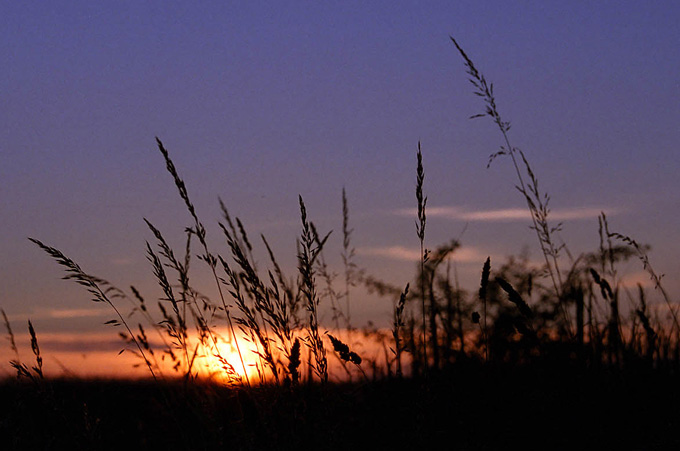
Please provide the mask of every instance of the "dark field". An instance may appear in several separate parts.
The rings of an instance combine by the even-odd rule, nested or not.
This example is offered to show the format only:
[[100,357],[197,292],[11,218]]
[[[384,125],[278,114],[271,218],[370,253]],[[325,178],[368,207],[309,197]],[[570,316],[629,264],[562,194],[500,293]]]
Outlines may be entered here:
[[484,368],[472,365],[460,365],[454,372],[433,374],[426,379],[390,380],[349,385],[310,385],[293,388],[265,386],[246,390],[226,387],[167,385],[149,382],[54,380],[36,384],[7,382],[0,386],[2,403],[0,429],[6,449],[357,449],[423,449],[436,446],[445,449],[592,449],[632,450],[679,449],[680,397],[676,373],[661,371],[615,371],[536,366],[521,368]]

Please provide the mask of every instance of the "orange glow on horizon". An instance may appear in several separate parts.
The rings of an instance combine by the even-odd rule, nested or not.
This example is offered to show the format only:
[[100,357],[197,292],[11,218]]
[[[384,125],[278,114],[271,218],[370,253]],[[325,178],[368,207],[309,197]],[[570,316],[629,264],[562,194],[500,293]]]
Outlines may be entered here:
[[[114,379],[147,379],[152,377],[150,370],[133,345],[127,345],[110,332],[95,333],[51,333],[37,334],[43,361],[43,372],[48,377],[68,377]],[[197,340],[194,336],[189,336],[190,347],[197,350],[191,373],[201,379],[224,384],[239,382],[254,384],[275,381],[272,371],[257,354],[258,348],[242,336],[238,337],[243,364],[235,344],[224,339],[218,341],[217,352],[202,345],[196,346]],[[344,364],[335,353],[329,340],[324,340],[330,381],[340,381],[365,377],[362,373],[375,364],[375,368],[385,368],[386,348],[376,336],[368,335],[360,331],[336,331],[327,331],[344,341],[364,359],[362,369],[352,364]],[[172,359],[157,346],[153,356],[146,352],[158,379],[171,379],[184,376],[183,370],[174,371]],[[30,368],[36,363],[30,348],[30,339],[26,333],[15,336],[22,363]],[[17,358],[8,345],[0,348],[0,377],[14,377],[16,373],[9,363]],[[312,357],[308,348],[302,343],[299,372],[302,380],[308,379],[310,373],[308,363]],[[273,344],[274,358],[278,363],[279,382],[285,377],[283,368],[288,362],[280,350]],[[404,355],[403,365],[408,365],[408,356]]]

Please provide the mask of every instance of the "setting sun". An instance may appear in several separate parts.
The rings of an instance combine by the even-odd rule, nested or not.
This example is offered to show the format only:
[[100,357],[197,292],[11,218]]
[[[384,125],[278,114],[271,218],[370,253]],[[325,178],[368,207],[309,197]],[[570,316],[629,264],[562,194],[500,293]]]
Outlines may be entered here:
[[246,382],[255,383],[260,382],[263,373],[261,369],[258,369],[259,364],[256,354],[252,351],[256,351],[255,346],[246,346],[250,343],[240,339],[241,355],[233,343],[222,341],[217,346],[217,350],[211,348],[210,353],[204,351],[197,359],[196,365],[199,372],[199,377],[204,377],[211,380],[226,384]]

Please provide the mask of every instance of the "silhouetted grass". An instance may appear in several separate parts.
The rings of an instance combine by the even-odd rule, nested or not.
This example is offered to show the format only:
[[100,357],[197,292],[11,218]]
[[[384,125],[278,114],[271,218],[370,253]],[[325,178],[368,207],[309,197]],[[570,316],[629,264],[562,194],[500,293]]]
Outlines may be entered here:
[[[63,448],[302,449],[396,448],[447,446],[463,449],[494,449],[531,443],[550,449],[672,449],[680,443],[676,429],[680,424],[678,374],[680,367],[680,329],[676,308],[651,265],[645,245],[611,230],[604,212],[599,219],[599,249],[567,260],[553,237],[562,225],[550,222],[549,196],[543,192],[524,152],[510,145],[510,124],[500,117],[493,88],[454,39],[476,93],[485,103],[485,112],[474,117],[489,116],[500,132],[503,146],[488,159],[509,156],[543,256],[544,266],[536,269],[521,255],[502,264],[480,261],[480,289],[464,292],[448,262],[462,244],[454,239],[430,250],[425,248],[426,204],[423,158],[419,142],[416,168],[417,234],[421,251],[415,276],[402,290],[378,280],[354,261],[347,194],[342,190],[342,289],[338,290],[323,253],[332,232],[321,236],[308,216],[303,197],[299,196],[301,227],[297,243],[297,272],[289,278],[263,235],[271,269],[260,269],[253,258],[254,246],[243,223],[219,200],[223,218],[218,224],[227,251],[221,254],[208,245],[207,232],[189,197],[188,190],[162,141],[156,143],[190,219],[183,253],[174,250],[151,220],[144,219],[156,243],[146,243],[146,256],[162,296],[152,305],[138,289],[130,286],[130,294],[89,273],[61,251],[33,238],[29,239],[66,270],[65,278],[84,286],[94,302],[108,304],[114,316],[107,324],[120,327],[123,351],[134,353],[149,370],[150,381],[51,380],[44,377],[43,358],[32,322],[28,322],[31,349],[36,363],[31,367],[22,363],[10,322],[2,311],[18,380],[1,385],[0,433],[9,438],[9,449]],[[365,328],[363,337],[384,347],[384,362],[360,356],[352,340],[350,289],[358,283],[394,302],[391,332]],[[617,265],[638,256],[664,301],[669,314],[652,309],[642,285],[633,296],[621,282]],[[192,283],[202,267],[216,284],[217,300],[207,297]],[[320,321],[320,307],[330,302],[337,330],[342,322],[349,340]],[[349,382],[332,373],[328,355],[340,361]],[[127,298],[136,307],[130,312],[122,311],[119,301]],[[239,361],[232,361],[225,345],[234,348]],[[218,328],[227,328],[227,337],[220,336]],[[627,297],[631,308],[622,308]],[[198,241],[198,255],[191,247]]]

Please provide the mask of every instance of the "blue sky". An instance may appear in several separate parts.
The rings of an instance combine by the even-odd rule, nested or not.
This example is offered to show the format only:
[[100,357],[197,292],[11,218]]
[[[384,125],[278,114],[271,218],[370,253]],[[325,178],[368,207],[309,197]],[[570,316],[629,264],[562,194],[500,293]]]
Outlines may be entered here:
[[[417,142],[422,144],[430,209],[426,242],[431,248],[463,233],[459,269],[464,285],[472,290],[486,254],[498,262],[526,247],[535,261],[541,254],[528,225],[509,160],[499,159],[487,170],[488,155],[496,151],[502,139],[488,119],[468,120],[483,107],[466,80],[463,64],[448,36],[455,37],[494,86],[501,114],[514,125],[509,136],[527,155],[552,201],[555,218],[565,218],[562,237],[574,255],[597,247],[597,211],[609,211],[611,228],[653,246],[649,257],[675,297],[680,293],[678,228],[680,144],[680,9],[676,2],[610,1],[588,2],[527,1],[335,2],[5,2],[0,8],[0,124],[0,304],[14,321],[31,316],[42,331],[100,330],[101,318],[53,313],[94,308],[80,288],[59,280],[62,271],[25,238],[30,235],[62,250],[88,270],[123,287],[134,284],[155,293],[143,243],[152,238],[142,219],[147,217],[180,247],[182,229],[191,224],[154,144],[157,135],[167,146],[217,247],[218,195],[254,235],[265,233],[284,262],[293,265],[298,224],[297,195],[304,196],[310,216],[322,230],[335,230],[326,260],[340,263],[341,188],[347,188],[358,263],[392,282],[405,284],[413,276],[415,261],[408,260],[418,248],[413,215]],[[363,319],[388,320],[389,301],[374,299],[357,308]],[[636,261],[626,269],[641,272]]]

